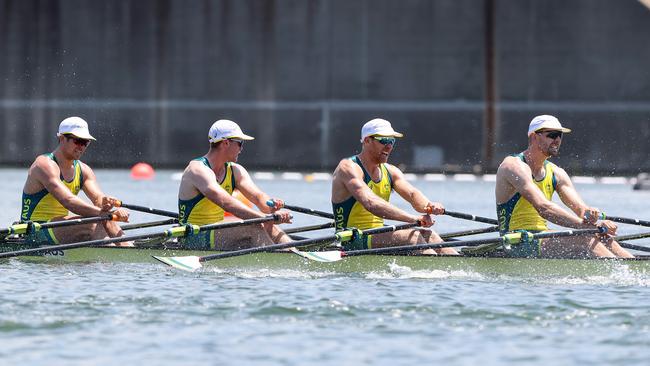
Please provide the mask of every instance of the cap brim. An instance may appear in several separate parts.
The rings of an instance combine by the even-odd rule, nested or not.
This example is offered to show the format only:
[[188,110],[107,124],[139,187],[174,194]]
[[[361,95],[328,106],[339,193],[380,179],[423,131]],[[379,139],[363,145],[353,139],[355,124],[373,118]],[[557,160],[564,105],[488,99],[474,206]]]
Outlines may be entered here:
[[372,136],[392,137],[401,138],[405,136],[401,133],[397,132],[392,132],[394,133],[389,133],[387,134],[383,133],[379,133]]
[[93,136],[89,135],[91,134],[87,134],[68,132],[70,133],[63,133],[65,134],[57,133],[57,136],[67,135],[71,135],[81,139],[97,141],[96,140]]
[[255,138],[251,136],[244,134],[240,135],[229,137],[232,138],[238,138],[242,140],[254,140]]
[[534,133],[536,133],[541,130],[554,131],[560,131],[564,133],[568,133],[572,132],[572,130],[568,128],[563,128],[565,127],[559,128],[542,127],[538,129],[533,131],[528,134],[529,136],[533,134]]

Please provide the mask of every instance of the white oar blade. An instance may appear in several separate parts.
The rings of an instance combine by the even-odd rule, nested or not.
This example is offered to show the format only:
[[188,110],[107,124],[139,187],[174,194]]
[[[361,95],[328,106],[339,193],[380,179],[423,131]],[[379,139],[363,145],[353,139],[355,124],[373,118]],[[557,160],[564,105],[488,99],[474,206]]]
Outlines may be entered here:
[[289,249],[294,253],[300,256],[308,259],[313,261],[324,262],[334,262],[338,261],[342,259],[341,251],[331,251],[309,252],[303,252],[295,248]]
[[186,271],[193,272],[197,270],[202,267],[199,257],[195,256],[171,257],[155,256],[151,256],[155,259],[169,266],[182,270]]

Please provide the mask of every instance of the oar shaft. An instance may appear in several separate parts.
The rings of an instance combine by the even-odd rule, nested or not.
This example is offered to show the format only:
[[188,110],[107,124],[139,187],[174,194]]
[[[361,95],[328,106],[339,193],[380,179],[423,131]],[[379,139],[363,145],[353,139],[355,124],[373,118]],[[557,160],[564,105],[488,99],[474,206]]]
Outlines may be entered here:
[[[180,237],[186,235],[187,226],[179,226],[167,229],[163,232],[157,233],[150,233],[134,235],[125,235],[125,236],[93,240],[75,243],[56,245],[22,250],[10,252],[0,253],[0,258],[6,258],[49,251],[56,250],[64,250],[85,247],[89,247],[103,245],[120,242],[131,241],[149,238],[161,238]],[[198,232],[229,228],[239,226],[256,224],[277,219],[275,215],[269,215],[261,218],[246,220],[240,220],[231,222],[210,224],[198,227]]]
[[[332,213],[297,206],[291,205],[285,203],[283,207],[289,210],[293,211],[307,214],[326,218],[330,219],[334,219],[334,215]],[[274,207],[276,203],[272,200],[269,200],[265,203],[270,207]]]
[[117,207],[122,207],[133,210],[143,212],[164,216],[175,218],[178,218],[178,213],[149,207],[141,206],[137,205],[129,204],[119,201]]
[[284,232],[288,234],[296,233],[301,232],[311,231],[325,229],[334,227],[334,222],[330,222],[324,224],[307,226],[301,227],[292,228],[284,229]]
[[498,226],[492,226],[486,228],[467,230],[463,231],[440,234],[439,234],[442,239],[446,239],[458,237],[463,236],[475,235],[479,234],[495,232],[499,230]]
[[172,219],[163,220],[151,222],[122,225],[121,228],[123,231],[137,229],[152,227],[166,225],[170,225],[178,223],[178,219],[176,219],[172,218]]
[[84,224],[94,223],[112,220],[116,220],[118,218],[112,214],[107,214],[101,216],[69,219],[65,220],[48,222],[40,224],[31,222],[22,223],[13,225],[11,227],[4,229],[0,229],[0,234],[23,234],[27,233],[31,230],[39,230],[53,228],[70,226]]
[[630,240],[646,238],[650,237],[650,232],[644,232],[646,233],[641,233],[635,234],[616,236],[613,240],[619,241]]
[[[468,246],[477,246],[485,244],[504,243],[509,243],[507,235],[496,238],[492,238],[471,240],[463,240],[454,242],[442,243],[431,243],[392,247],[369,249],[357,250],[341,253],[341,257],[348,256],[354,256],[372,254],[377,254],[406,251],[414,251],[428,249],[435,249],[451,247]],[[546,232],[528,235],[530,239],[540,239],[584,235],[590,235],[599,233],[600,229],[583,229],[581,230],[571,230],[556,232]]]
[[646,252],[650,252],[650,247],[645,246],[641,246],[627,243],[623,242],[618,242],[620,246],[624,248],[629,249]]
[[66,250],[84,247],[90,247],[104,245],[119,242],[150,238],[168,237],[167,232],[164,233],[131,235],[105,239],[100,239],[82,242],[57,245],[40,247],[41,248],[34,248],[15,251],[12,252],[0,253],[0,258],[7,258],[40,253],[57,250]]
[[498,225],[498,220],[494,219],[463,213],[446,210],[445,211],[445,215],[457,218],[473,221],[486,223],[494,225]]
[[614,216],[605,216],[605,219],[620,223],[636,225],[643,226],[650,226],[650,221],[631,218],[620,217]]
[[[295,241],[287,243],[275,244],[262,247],[257,247],[227,252],[200,257],[198,261],[203,262],[218,259],[243,255],[247,254],[277,250],[293,247],[301,247],[316,244],[331,242],[339,240],[349,240],[353,232],[350,230],[346,230],[335,234],[322,237]],[[421,225],[418,223],[408,223],[406,224],[387,226],[371,229],[361,231],[360,233],[364,235],[370,235],[400,230],[415,227]]]

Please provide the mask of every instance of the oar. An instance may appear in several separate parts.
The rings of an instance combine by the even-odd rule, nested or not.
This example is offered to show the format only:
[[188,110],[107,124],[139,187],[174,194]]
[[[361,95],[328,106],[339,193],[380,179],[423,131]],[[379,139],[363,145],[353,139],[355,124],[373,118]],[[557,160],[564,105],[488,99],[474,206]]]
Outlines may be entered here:
[[178,223],[178,219],[173,218],[171,219],[163,220],[150,222],[142,223],[129,224],[121,226],[121,229],[125,231],[128,230],[138,229],[158,226],[167,225],[177,224]]
[[613,216],[609,216],[602,212],[599,218],[599,219],[604,220],[609,220],[620,223],[636,225],[650,227],[650,221],[642,220],[638,219],[621,217]]
[[65,220],[42,223],[38,223],[29,221],[24,223],[15,224],[5,229],[0,229],[0,235],[25,234],[31,231],[36,231],[44,229],[54,228],[99,222],[111,220],[118,221],[118,216],[109,213],[101,216],[81,218],[76,218]]
[[612,238],[617,241],[632,240],[646,238],[650,237],[650,232],[644,232],[646,233],[641,233],[626,235],[619,236]]
[[202,267],[202,262],[254,253],[271,251],[295,247],[301,247],[315,244],[339,241],[343,242],[352,240],[355,234],[362,235],[370,235],[412,228],[420,225],[420,223],[408,223],[404,224],[391,226],[385,226],[377,228],[360,231],[354,230],[347,230],[341,231],[332,235],[290,242],[259,247],[250,248],[199,257],[195,256],[171,257],[164,257],[152,256],[156,259],[169,266],[179,269],[192,272]]
[[284,229],[284,232],[288,234],[297,233],[302,232],[319,230],[323,229],[332,228],[335,226],[335,222],[330,222],[322,224],[299,227],[291,228]]
[[137,211],[149,213],[167,217],[178,218],[178,213],[175,212],[158,209],[136,205],[128,204],[118,200],[115,204],[116,207],[122,207]]
[[646,252],[650,252],[650,247],[645,246],[641,246],[627,243],[623,242],[618,242],[619,245],[624,248],[629,249]]
[[246,220],[242,220],[222,223],[223,222],[201,226],[193,225],[186,225],[173,227],[158,233],[149,233],[94,240],[89,241],[65,244],[41,247],[9,252],[0,253],[0,258],[6,258],[32,254],[57,250],[64,250],[85,247],[99,246],[118,242],[129,241],[152,238],[166,238],[181,237],[187,234],[192,235],[202,231],[216,230],[241,226],[261,223],[278,219],[273,215],[268,215],[264,217]]
[[495,219],[484,217],[463,213],[451,211],[445,209],[444,215],[467,220],[479,222],[486,223],[493,225],[498,225],[498,221]]
[[[302,207],[284,204],[283,208],[293,211],[307,214],[321,217],[330,219],[334,219],[334,215],[331,213]],[[272,200],[269,200],[265,203],[270,207],[274,207],[276,203]]]
[[[324,262],[334,262],[339,261],[347,257],[363,255],[378,254],[395,253],[407,251],[415,251],[427,249],[434,249],[464,246],[468,247],[489,244],[500,244],[506,247],[510,245],[519,243],[525,238],[522,232],[514,232],[496,238],[492,238],[471,240],[461,240],[453,242],[437,243],[435,244],[431,243],[410,245],[369,249],[346,251],[301,252],[294,250],[293,252],[304,257],[315,261]],[[601,229],[583,229],[581,230],[571,230],[551,232],[546,232],[534,234],[528,233],[527,235],[529,239],[539,239],[586,235],[590,235],[600,233]]]
[[443,240],[462,236],[476,235],[478,234],[489,233],[499,231],[499,227],[497,226],[491,226],[486,228],[467,230],[463,231],[455,232],[440,234],[439,235]]

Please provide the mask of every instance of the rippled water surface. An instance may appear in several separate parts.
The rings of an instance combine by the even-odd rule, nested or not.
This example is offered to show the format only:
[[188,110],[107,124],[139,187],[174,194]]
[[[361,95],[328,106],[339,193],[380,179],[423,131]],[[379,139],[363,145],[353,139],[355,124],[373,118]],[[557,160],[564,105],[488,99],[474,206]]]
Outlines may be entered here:
[[[647,364],[650,356],[650,266],[614,263],[594,272],[576,269],[575,273],[543,273],[521,264],[519,272],[451,267],[424,269],[389,263],[370,270],[344,273],[322,267],[317,269],[293,268],[221,268],[217,263],[198,273],[180,272],[152,263],[37,264],[16,259],[0,261],[0,342],[0,359],[6,364],[110,365],[143,362],[150,364],[333,364],[409,365],[414,364],[592,364],[615,365]],[[171,178],[171,172],[160,172],[153,182],[131,182],[126,171],[98,171],[101,187],[125,202],[175,210],[177,182]],[[493,187],[491,182],[427,182],[420,180],[414,183],[432,198],[442,201],[451,210],[494,217]],[[634,192],[627,185],[578,185],[585,200],[613,215],[650,219],[650,192]],[[294,204],[328,211],[329,181],[257,181],[263,189]],[[0,226],[5,227],[18,216],[24,171],[1,170],[4,185],[0,187]],[[482,226],[476,223],[441,217],[436,227],[441,233]],[[311,224],[322,220],[296,214],[296,225]],[[133,214],[133,222],[158,219],[149,215]],[[624,227],[621,233],[642,232],[642,228]]]

